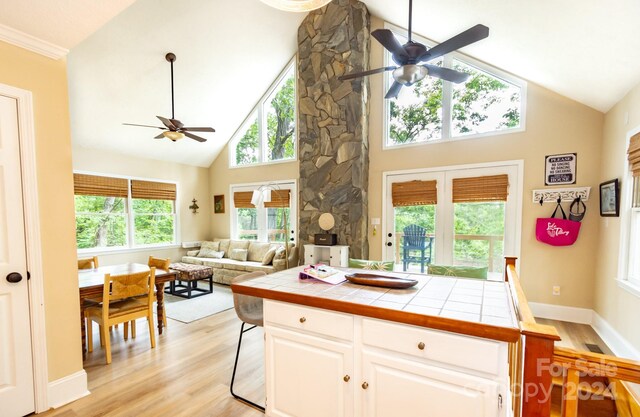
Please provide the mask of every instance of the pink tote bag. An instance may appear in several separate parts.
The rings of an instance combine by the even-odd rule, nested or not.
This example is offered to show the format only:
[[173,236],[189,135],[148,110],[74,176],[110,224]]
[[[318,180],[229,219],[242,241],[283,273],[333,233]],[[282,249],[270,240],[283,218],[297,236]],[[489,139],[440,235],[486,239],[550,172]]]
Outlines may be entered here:
[[[574,244],[578,237],[581,223],[576,221],[568,220],[564,211],[559,203],[550,218],[538,218],[536,224],[536,239],[541,242],[554,246],[568,246]],[[555,218],[555,217],[559,207],[562,214],[562,218]]]

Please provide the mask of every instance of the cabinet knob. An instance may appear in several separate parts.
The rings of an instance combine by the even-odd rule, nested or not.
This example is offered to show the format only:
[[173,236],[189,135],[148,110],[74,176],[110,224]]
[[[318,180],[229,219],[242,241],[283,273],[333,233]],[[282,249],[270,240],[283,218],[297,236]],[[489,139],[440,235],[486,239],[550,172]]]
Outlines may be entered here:
[[418,347],[419,350],[424,350],[425,346],[426,345],[422,342],[419,342]]
[[349,382],[350,378],[350,376],[349,375],[345,375],[343,378],[344,382]]
[[304,317],[302,317],[299,319],[300,323],[304,323],[306,322],[306,318]]
[[367,389],[369,385],[366,381],[364,383],[363,381],[362,387],[363,389]]

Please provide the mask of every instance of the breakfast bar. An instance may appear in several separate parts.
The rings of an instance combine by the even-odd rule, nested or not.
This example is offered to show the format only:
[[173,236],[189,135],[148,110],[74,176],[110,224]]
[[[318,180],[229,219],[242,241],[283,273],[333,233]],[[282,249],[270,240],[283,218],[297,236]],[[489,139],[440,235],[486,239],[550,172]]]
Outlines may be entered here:
[[[522,338],[517,308],[513,301],[508,282],[502,282],[439,276],[410,275],[419,283],[408,289],[393,289],[353,284],[348,281],[333,285],[311,279],[298,279],[303,266],[232,285],[233,292],[264,298],[265,352],[265,376],[268,416],[424,416],[429,409],[429,416],[511,416],[510,347]],[[384,272],[384,274],[407,279],[409,274]],[[342,267],[343,272],[363,272]]]

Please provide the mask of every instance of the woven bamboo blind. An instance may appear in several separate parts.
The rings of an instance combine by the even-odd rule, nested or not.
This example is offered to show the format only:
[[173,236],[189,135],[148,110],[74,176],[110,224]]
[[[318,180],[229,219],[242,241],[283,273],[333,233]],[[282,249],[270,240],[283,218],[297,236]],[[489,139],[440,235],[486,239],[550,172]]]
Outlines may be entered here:
[[500,175],[464,178],[453,178],[453,185],[452,200],[454,203],[471,202],[496,201],[506,201],[508,194],[508,175],[504,174]]
[[128,195],[128,183],[127,179],[107,177],[82,174],[74,174],[74,193],[77,195],[85,195],[111,197],[119,197],[126,198]]
[[176,184],[149,181],[131,180],[131,194],[132,198],[141,199],[170,200],[176,200]]
[[286,189],[281,190],[271,190],[271,202],[265,202],[264,205],[266,207],[275,208],[290,207],[290,190]]
[[639,133],[631,137],[629,146],[628,151],[628,159],[630,164],[630,168],[632,173],[634,177],[640,177],[640,133]]
[[416,180],[399,183],[392,183],[392,202],[394,207],[422,205],[437,204],[437,180],[425,181]]
[[233,199],[234,197],[234,206],[237,208],[256,208],[251,202],[252,197],[253,193],[251,190],[246,192],[234,192]]

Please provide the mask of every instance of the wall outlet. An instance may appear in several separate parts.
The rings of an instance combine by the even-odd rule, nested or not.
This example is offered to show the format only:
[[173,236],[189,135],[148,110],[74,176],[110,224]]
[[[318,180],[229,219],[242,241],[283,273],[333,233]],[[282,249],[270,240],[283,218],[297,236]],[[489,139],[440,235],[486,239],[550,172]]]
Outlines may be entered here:
[[560,290],[560,286],[556,285],[552,287],[552,294],[555,296],[559,296],[561,292]]

